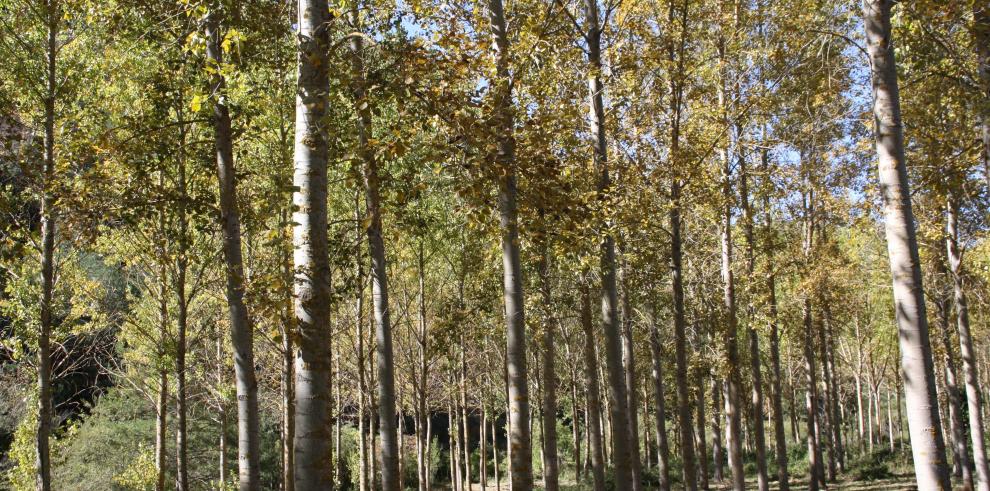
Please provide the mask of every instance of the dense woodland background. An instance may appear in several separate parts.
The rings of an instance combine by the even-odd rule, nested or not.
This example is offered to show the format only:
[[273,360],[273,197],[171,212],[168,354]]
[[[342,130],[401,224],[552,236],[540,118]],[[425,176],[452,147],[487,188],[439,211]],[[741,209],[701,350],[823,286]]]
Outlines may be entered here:
[[924,489],[990,489],[985,430],[990,364],[990,240],[990,6],[983,0],[546,0],[0,0],[0,488],[16,490],[254,490],[545,489],[810,489],[887,479]]

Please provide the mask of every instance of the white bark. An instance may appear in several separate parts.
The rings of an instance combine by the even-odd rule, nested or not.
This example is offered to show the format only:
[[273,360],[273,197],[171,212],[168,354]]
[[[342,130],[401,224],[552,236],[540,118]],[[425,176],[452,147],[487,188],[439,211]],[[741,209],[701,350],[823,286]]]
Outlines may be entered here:
[[893,291],[901,357],[901,373],[904,385],[913,458],[918,487],[921,491],[950,489],[948,468],[945,461],[945,446],[941,431],[935,388],[935,381],[923,291],[918,250],[905,157],[894,49],[891,36],[890,13],[893,0],[863,0],[863,14],[872,80],[876,146],[879,166],[879,181],[884,210],[886,234],[893,282]]

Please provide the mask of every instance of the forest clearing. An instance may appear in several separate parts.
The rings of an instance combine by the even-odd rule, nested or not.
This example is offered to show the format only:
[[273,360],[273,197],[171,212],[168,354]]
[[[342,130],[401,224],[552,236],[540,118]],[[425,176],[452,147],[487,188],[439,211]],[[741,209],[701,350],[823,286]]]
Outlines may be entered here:
[[990,0],[0,0],[0,490],[479,491],[857,490],[990,491],[986,428],[990,385]]

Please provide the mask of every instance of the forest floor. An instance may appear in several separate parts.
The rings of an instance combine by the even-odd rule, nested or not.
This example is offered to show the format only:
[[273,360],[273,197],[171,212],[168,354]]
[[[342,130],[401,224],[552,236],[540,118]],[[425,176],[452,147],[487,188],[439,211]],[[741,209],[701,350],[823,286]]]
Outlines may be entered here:
[[[830,483],[829,488],[847,491],[905,491],[917,489],[913,474],[909,474],[882,479],[860,480],[842,479],[835,483]],[[501,487],[497,487],[493,484],[483,488],[476,484],[472,488],[472,490],[483,491],[507,491],[509,487],[507,482],[503,482]],[[561,491],[584,491],[590,488],[572,483],[561,483]],[[806,480],[791,481],[792,489],[804,489],[807,484]],[[713,485],[712,490],[725,490],[730,489],[730,484],[726,482]],[[747,489],[756,489],[756,482],[747,480]],[[772,481],[769,489],[774,490],[778,489]],[[435,488],[439,490],[450,490],[449,486]],[[542,490],[542,486],[536,488]],[[537,481],[537,486],[541,485]],[[653,489],[648,487],[646,489]]]

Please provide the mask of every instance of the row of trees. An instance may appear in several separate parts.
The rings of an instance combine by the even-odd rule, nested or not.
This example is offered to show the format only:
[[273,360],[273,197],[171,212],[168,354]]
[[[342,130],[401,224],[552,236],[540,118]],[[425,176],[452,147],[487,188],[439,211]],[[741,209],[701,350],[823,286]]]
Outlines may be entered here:
[[[201,489],[235,484],[241,489],[428,489],[445,479],[457,490],[504,479],[516,490],[559,489],[564,479],[618,489],[705,489],[726,478],[734,489],[797,485],[822,490],[879,447],[910,448],[919,489],[948,489],[953,475],[968,489],[990,489],[984,432],[987,346],[982,339],[990,255],[984,238],[990,167],[990,15],[979,1],[915,2],[892,9],[893,2],[596,1],[267,1],[1,0],[0,87],[2,255],[3,376],[26,390],[12,394],[8,480],[15,489],[70,489],[75,446],[99,446],[89,435],[110,392],[144,397],[154,422],[127,440],[126,455],[97,458],[120,488]],[[202,422],[209,421],[209,441],[197,440]],[[227,435],[237,437],[235,466]]]

